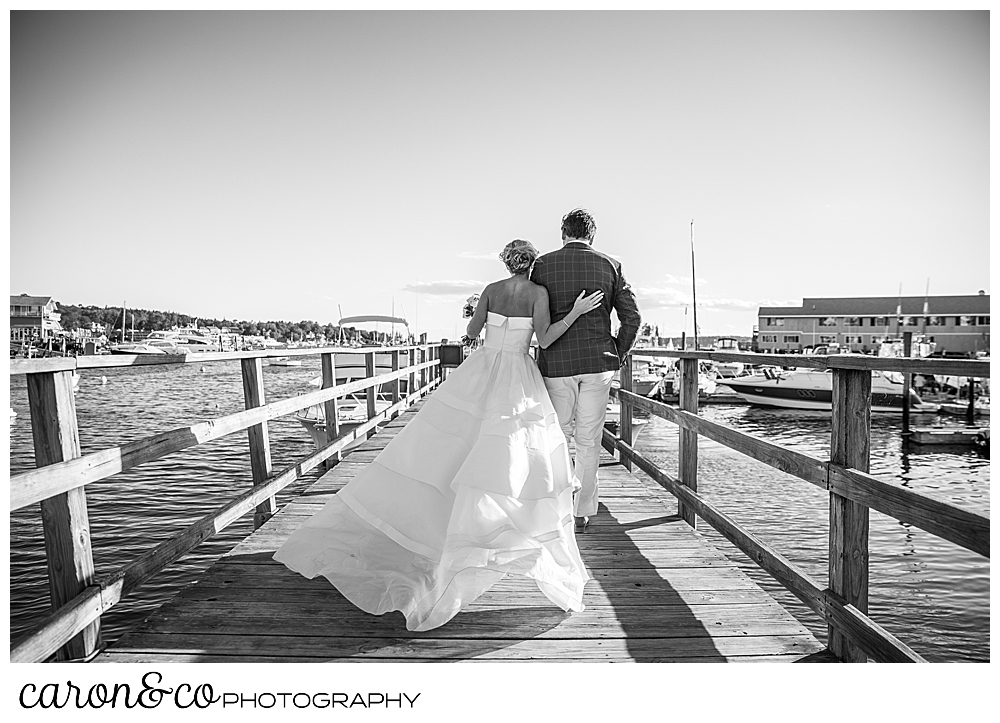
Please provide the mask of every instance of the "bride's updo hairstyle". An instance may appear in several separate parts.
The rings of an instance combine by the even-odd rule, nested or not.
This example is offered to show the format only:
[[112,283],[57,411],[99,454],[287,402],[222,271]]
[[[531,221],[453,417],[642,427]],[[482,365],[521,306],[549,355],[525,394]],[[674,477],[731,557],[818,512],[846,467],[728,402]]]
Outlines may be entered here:
[[517,239],[508,243],[499,255],[500,260],[504,263],[506,267],[511,274],[518,274],[527,272],[532,266],[539,255],[537,249],[528,241]]

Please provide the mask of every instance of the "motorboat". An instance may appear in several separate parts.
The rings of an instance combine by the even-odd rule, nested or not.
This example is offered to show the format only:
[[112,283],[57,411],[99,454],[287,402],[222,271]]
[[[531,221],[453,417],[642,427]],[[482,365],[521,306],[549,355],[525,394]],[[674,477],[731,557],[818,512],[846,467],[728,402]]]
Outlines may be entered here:
[[294,359],[287,357],[278,357],[269,360],[268,366],[283,367],[299,367],[304,363],[298,359]]
[[[631,356],[632,364],[632,392],[641,396],[647,396],[661,380],[667,369],[667,360],[661,357],[646,356],[633,352]],[[620,381],[616,375],[613,385],[616,389],[620,387]]]
[[190,327],[181,327],[171,332],[164,332],[173,335],[178,344],[182,346],[190,352],[213,352],[222,350],[218,334],[212,333],[206,330],[192,326]]
[[[757,406],[807,410],[832,410],[833,375],[831,370],[808,369],[801,368],[789,370],[766,369],[764,373],[718,381],[720,385],[727,386],[748,403]],[[900,411],[903,406],[904,394],[903,375],[899,373],[872,370],[871,411]],[[933,411],[937,405],[925,404],[912,388],[908,390],[911,409],[917,411]]]
[[140,342],[119,344],[112,346],[110,350],[112,354],[153,355],[187,355],[191,350],[188,345],[180,340],[176,332],[155,331],[150,333],[148,337]]
[[[714,363],[719,378],[731,378],[740,376],[744,373],[746,366],[743,362],[735,361],[724,362],[718,361]],[[740,352],[737,338],[732,337],[719,337],[711,349],[717,352],[737,353]]]
[[[937,409],[938,413],[960,416],[967,416],[969,409],[968,401],[961,401],[957,399],[951,402],[940,403]],[[974,416],[979,416],[990,417],[990,405],[988,397],[978,397],[973,404],[973,412]]]
[[[295,419],[306,429],[318,450],[327,445],[326,433],[327,429],[324,404],[317,404],[300,411],[294,415]],[[346,399],[338,401],[337,418],[340,436],[345,435],[368,420],[367,400]],[[376,400],[375,410],[377,414],[389,407],[389,402],[381,400]],[[363,435],[347,445],[343,451],[349,450],[359,445],[365,440],[367,436]]]
[[[604,426],[613,434],[617,435],[620,429],[621,409],[620,401],[609,399],[606,410]],[[647,418],[638,416],[633,412],[632,422],[633,432],[633,443],[638,433],[638,427],[648,422]]]
[[[679,374],[676,365],[671,367],[663,374],[658,382],[645,396],[661,402],[673,402],[677,400],[679,393]],[[718,375],[716,366],[710,361],[704,360],[699,360],[698,383],[698,397],[705,397],[716,393],[718,384]]]

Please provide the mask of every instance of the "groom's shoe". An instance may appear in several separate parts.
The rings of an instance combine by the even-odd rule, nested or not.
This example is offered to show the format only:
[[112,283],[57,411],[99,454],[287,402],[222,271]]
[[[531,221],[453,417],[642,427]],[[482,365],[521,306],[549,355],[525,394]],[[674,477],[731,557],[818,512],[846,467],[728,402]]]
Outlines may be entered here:
[[590,521],[589,517],[584,516],[582,517],[575,517],[575,528],[576,532],[584,532]]

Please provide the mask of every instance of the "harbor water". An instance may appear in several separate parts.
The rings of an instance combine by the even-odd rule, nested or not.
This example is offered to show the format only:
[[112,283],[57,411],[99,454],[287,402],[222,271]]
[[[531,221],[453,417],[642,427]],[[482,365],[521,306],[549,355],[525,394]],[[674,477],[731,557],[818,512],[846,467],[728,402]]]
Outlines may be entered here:
[[[870,511],[869,616],[929,661],[989,661],[989,559],[876,511]],[[828,576],[829,493],[708,439],[699,437],[698,492],[824,586]],[[903,446],[901,414],[875,413],[872,417],[870,471],[874,475],[974,511],[989,514],[989,459],[974,447]],[[702,417],[821,459],[829,459],[831,432],[830,412],[767,409],[740,405],[706,405],[698,412]],[[698,529],[822,641],[827,642],[826,623],[703,520],[698,520]],[[678,467],[678,426],[653,416],[641,428],[635,448],[676,477]]]
[[[870,614],[876,621],[931,661],[989,661],[989,560],[876,512],[871,512]],[[246,435],[239,433],[141,466],[86,487],[97,577],[116,570],[244,491],[252,483]],[[75,396],[83,454],[243,410],[244,406],[239,362],[83,370]],[[812,485],[775,470],[706,439],[699,440],[699,491],[822,583],[826,580],[828,495]],[[989,504],[989,460],[973,448],[903,448],[901,422],[895,415],[875,414],[872,422],[871,473],[988,514]],[[206,567],[252,531],[252,515],[247,515],[154,577],[103,617],[104,641],[112,642],[201,574]],[[13,640],[50,612],[39,507],[35,504],[10,515],[10,627]],[[821,458],[829,458],[830,413],[763,410],[740,405],[711,405],[700,410],[704,417]],[[807,608],[701,520],[698,528],[824,641],[827,627]],[[25,377],[10,377],[11,406],[18,415],[10,430],[10,473],[34,468]],[[290,416],[268,422],[274,468],[282,471],[315,449],[305,430]],[[265,367],[265,396],[270,402],[313,390],[308,381],[320,375],[319,358],[304,357],[301,367]],[[642,426],[636,447],[668,471],[677,472],[678,427],[655,417]],[[278,495],[279,505],[295,496],[320,475],[317,469]]]

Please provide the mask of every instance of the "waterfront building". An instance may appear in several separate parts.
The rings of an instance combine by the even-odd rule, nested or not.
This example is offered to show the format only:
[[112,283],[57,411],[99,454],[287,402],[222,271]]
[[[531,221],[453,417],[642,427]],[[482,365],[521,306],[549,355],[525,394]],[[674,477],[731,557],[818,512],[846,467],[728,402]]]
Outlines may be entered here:
[[758,313],[758,329],[755,350],[762,352],[800,352],[822,345],[837,344],[842,350],[875,353],[883,341],[900,338],[907,331],[925,335],[927,341],[935,343],[935,352],[970,354],[989,351],[990,314],[990,296],[981,290],[977,295],[911,297],[804,298],[800,307],[760,307]]
[[60,323],[60,314],[56,311],[57,303],[49,296],[31,296],[27,294],[22,294],[17,296],[10,296],[10,341],[15,342],[50,339],[62,331]]

